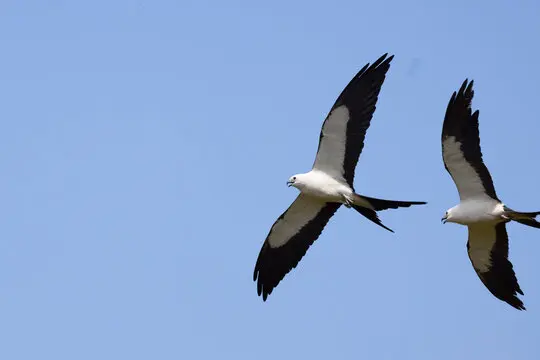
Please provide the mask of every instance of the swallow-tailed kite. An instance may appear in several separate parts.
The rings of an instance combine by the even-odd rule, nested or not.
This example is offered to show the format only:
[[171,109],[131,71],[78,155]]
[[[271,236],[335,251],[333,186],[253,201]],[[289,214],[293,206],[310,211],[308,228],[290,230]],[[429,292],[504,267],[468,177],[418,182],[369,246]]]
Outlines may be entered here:
[[450,222],[468,226],[468,237],[467,250],[470,261],[481,281],[494,296],[520,310],[525,310],[523,303],[517,296],[518,293],[523,295],[514,272],[512,263],[508,259],[508,237],[505,224],[511,220],[540,229],[540,223],[534,219],[540,212],[518,212],[509,208],[498,199],[491,176],[482,159],[479,134],[479,111],[471,112],[471,104],[474,94],[472,81],[465,80],[458,93],[454,92],[448,104],[442,130],[442,156],[445,167],[451,176],[459,192],[460,203],[447,211],[441,220],[443,223]]
[[257,281],[257,292],[266,300],[268,296],[289,271],[295,268],[308,249],[319,236],[330,219],[342,204],[349,208],[353,208],[368,219],[390,231],[379,219],[376,211],[426,203],[422,202],[382,200],[359,195],[354,191],[353,182],[356,164],[364,145],[365,135],[376,107],[377,98],[393,57],[385,54],[374,63],[365,65],[349,83],[337,99],[324,122],[320,134],[317,154],[311,171],[290,177],[287,184],[300,190],[300,194],[290,206],[273,224],[261,249],[254,270],[254,281]]

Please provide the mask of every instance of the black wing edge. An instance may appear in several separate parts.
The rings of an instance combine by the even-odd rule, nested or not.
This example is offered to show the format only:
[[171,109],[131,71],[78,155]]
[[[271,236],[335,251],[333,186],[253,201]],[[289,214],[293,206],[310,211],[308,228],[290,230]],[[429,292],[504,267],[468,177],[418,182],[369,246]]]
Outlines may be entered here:
[[[331,109],[329,114],[336,108],[345,104],[350,112],[355,121],[349,121],[347,128],[347,140],[343,167],[344,171],[343,177],[351,187],[353,187],[354,175],[359,156],[363,149],[365,135],[376,108],[376,104],[378,96],[394,55],[387,57],[389,53],[385,53],[372,64],[368,63],[362,68],[357,73],[351,80],[339,95]],[[323,123],[320,134],[317,152],[319,152],[323,136],[324,123],[328,120],[328,116]]]
[[[441,137],[441,147],[444,140],[450,136],[454,136],[461,145],[461,150],[466,161],[470,163],[475,170],[482,181],[486,194],[495,200],[500,201],[496,193],[492,178],[483,160],[480,143],[479,126],[479,110],[472,112],[471,107],[474,94],[473,86],[474,80],[465,79],[458,92],[454,92],[448,104],[445,115]],[[444,160],[443,154],[443,163],[448,173],[452,176]]]
[[[346,102],[350,93],[356,93],[358,87],[363,81],[366,75],[377,75],[372,80],[380,80],[382,85],[386,74],[390,67],[390,63],[393,59],[395,55],[391,55],[387,59],[388,53],[385,53],[372,64],[368,63],[362,68],[357,73],[351,80],[340,94],[331,109],[332,110],[340,106]],[[353,104],[359,100],[357,99],[351,99]],[[376,87],[380,84],[372,84],[373,87]],[[376,97],[379,91],[374,96]]]
[[[390,68],[390,63],[394,57],[394,55],[392,55],[385,60],[389,53],[385,53],[372,64],[368,63],[361,68],[341,92],[330,109],[329,114],[336,108],[344,104],[347,99],[347,94],[354,93],[363,78],[365,74],[373,73],[382,75],[381,86],[385,78],[386,74]],[[319,134],[319,144],[317,151],[318,153],[321,146],[321,141],[323,137],[322,129],[324,129],[324,125],[328,119],[328,115],[321,128],[321,132]],[[375,102],[380,90],[380,86],[375,95]],[[352,104],[358,103],[358,99],[351,99],[353,100]],[[364,144],[361,142],[359,154],[360,153]],[[372,110],[375,111],[375,106]]]
[[[370,66],[370,63],[368,63],[357,72],[357,73],[350,81],[342,91],[335,101],[333,105],[330,110],[329,114],[336,108],[343,104],[343,100],[347,94],[351,92],[353,88],[358,84],[361,78],[365,73],[373,71],[377,66],[381,65],[384,60],[388,55],[388,53],[385,53]],[[321,143],[323,136],[323,130],[325,123],[328,119],[328,115],[322,125],[319,137],[319,142],[317,152],[319,151]],[[390,65],[389,64],[394,57],[392,54],[385,62],[387,68],[384,72],[385,74],[388,70]]]
[[[468,124],[472,116],[472,112],[471,108],[474,95],[473,84],[474,86],[474,80],[469,81],[467,77],[462,84],[458,92],[454,91],[449,102],[448,102],[443,125],[441,141],[442,140],[449,136],[455,136],[459,139],[464,130],[463,127]],[[479,109],[474,112],[479,114]]]
[[[526,310],[522,301],[517,296],[517,294],[524,295],[520,287],[511,262],[508,259],[508,252],[509,248],[508,241],[508,235],[506,229],[506,225],[504,222],[496,225],[496,241],[494,247],[491,252],[491,261],[492,265],[489,271],[484,273],[477,272],[478,276],[487,289],[497,298],[502,301],[519,310]],[[467,243],[467,251],[469,248],[469,243]]]
[[343,177],[352,188],[353,185],[355,170],[360,155],[363,149],[366,132],[369,127],[375,111],[378,97],[390,67],[390,63],[394,57],[394,54],[387,58],[387,52],[364,71],[359,72],[340,95],[334,106],[338,106],[342,103],[346,105],[350,112],[351,118],[347,125],[347,140],[345,146],[345,154],[343,166],[344,173]]
[[[253,275],[253,281],[257,281],[257,291],[258,295],[263,297],[264,302],[273,290],[290,271],[297,266],[300,261],[304,256],[309,248],[321,234],[325,226],[341,205],[338,203],[327,203],[313,219],[306,224],[303,228],[283,245],[277,248],[272,248],[268,242],[268,237],[273,229],[271,229],[261,249],[257,259]],[[276,221],[274,225],[282,219],[287,214],[288,208]]]

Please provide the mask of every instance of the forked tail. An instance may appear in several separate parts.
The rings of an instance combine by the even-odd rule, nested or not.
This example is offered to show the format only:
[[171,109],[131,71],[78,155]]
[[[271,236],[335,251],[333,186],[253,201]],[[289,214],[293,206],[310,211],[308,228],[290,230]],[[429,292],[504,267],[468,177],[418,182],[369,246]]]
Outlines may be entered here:
[[412,205],[421,205],[426,204],[426,202],[412,201],[400,201],[388,200],[373,198],[361,195],[355,194],[355,204],[361,205],[367,202],[370,206],[369,207],[376,211],[384,210],[389,209],[396,209],[400,207],[409,207]]
[[511,209],[505,206],[504,209],[504,216],[511,220],[515,221],[522,224],[536,228],[540,228],[540,223],[534,218],[540,214],[540,210],[539,212],[518,212]]
[[371,209],[356,205],[353,204],[352,207],[361,214],[376,224],[391,232],[395,232],[393,230],[384,225],[378,217],[376,211]]
[[412,205],[421,205],[426,204],[426,202],[412,201],[398,201],[378,199],[356,194],[354,194],[354,204],[351,204],[353,208],[368,219],[389,231],[394,232],[394,231],[383,224],[379,218],[376,211],[384,210],[389,209],[396,209],[400,207],[409,207]]

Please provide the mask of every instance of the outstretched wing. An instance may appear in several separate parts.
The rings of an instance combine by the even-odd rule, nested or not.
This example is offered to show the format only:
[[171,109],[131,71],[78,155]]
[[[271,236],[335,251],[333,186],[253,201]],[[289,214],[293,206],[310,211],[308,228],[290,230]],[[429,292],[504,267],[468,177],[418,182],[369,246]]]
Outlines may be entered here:
[[465,80],[458,93],[454,92],[448,104],[443,125],[442,136],[442,152],[445,168],[450,174],[458,189],[460,199],[464,200],[473,197],[489,197],[498,201],[493,182],[490,174],[482,159],[479,134],[478,110],[472,113],[471,104],[474,94],[472,81]]
[[257,290],[259,297],[262,293],[264,301],[289,271],[296,267],[309,248],[319,236],[330,219],[342,204],[336,203],[326,203],[316,198],[300,194],[291,205],[274,223],[261,249],[255,266],[253,279],[257,282]]
[[383,54],[373,65],[366,64],[349,83],[338,97],[322,126],[316,158],[313,167],[326,173],[337,179],[343,178],[352,188],[357,163],[364,144],[365,135],[375,110],[378,96],[393,57],[391,56],[385,60],[387,54]]
[[468,255],[475,270],[480,279],[486,287],[494,296],[519,310],[525,310],[524,303],[517,297],[517,293],[523,295],[514,272],[512,263],[508,259],[508,237],[505,223],[500,223],[494,226],[489,224],[468,225],[469,237],[467,245]]

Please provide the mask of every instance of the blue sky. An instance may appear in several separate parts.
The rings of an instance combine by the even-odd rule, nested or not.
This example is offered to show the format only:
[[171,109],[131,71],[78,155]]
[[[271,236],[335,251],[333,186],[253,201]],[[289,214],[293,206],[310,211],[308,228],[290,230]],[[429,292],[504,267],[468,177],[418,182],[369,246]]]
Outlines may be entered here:
[[[526,312],[519,312],[491,296],[476,277],[466,253],[467,228],[439,222],[445,210],[458,202],[458,194],[440,159],[440,133],[447,100],[467,76],[475,80],[474,108],[479,108],[482,149],[500,197],[512,208],[525,211],[540,210],[538,157],[540,58],[538,43],[540,7],[539,2],[437,1],[336,2],[166,1],[5,1],[0,3],[0,169],[0,358],[5,359],[329,359],[538,359],[540,311],[540,232],[517,224],[509,224],[510,256],[525,296]],[[429,201],[427,206],[381,212],[382,221],[397,232],[392,234],[342,207],[305,257],[263,304],[251,276],[258,252],[272,223],[298,194],[284,185],[289,175],[311,168],[322,122],[340,91],[360,68],[386,52],[395,54],[357,169],[355,185],[360,194],[391,199]]]

